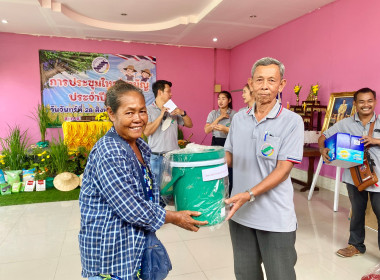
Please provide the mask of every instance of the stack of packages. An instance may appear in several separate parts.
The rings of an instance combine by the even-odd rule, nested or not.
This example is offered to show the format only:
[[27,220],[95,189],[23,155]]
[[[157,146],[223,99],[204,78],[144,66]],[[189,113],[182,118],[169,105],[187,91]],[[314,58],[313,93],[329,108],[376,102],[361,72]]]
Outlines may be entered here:
[[[45,180],[41,180],[35,181],[35,169],[31,169],[29,170],[25,170],[5,171],[5,175],[1,169],[0,172],[0,191],[1,195],[5,195],[13,193],[17,193],[25,191],[26,192],[31,192],[35,190],[38,191],[45,191],[46,189]],[[21,178],[21,173],[22,175],[22,181]]]

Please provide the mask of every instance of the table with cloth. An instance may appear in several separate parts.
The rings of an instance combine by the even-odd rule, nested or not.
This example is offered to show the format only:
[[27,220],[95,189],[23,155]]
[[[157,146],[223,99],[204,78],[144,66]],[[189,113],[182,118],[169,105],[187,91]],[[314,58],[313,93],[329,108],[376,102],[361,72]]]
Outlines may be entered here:
[[77,150],[81,146],[82,146],[89,150],[91,149],[99,138],[99,135],[103,135],[113,126],[112,122],[108,121],[92,121],[88,122],[64,122],[62,125],[63,133],[65,142],[68,146],[69,150]]

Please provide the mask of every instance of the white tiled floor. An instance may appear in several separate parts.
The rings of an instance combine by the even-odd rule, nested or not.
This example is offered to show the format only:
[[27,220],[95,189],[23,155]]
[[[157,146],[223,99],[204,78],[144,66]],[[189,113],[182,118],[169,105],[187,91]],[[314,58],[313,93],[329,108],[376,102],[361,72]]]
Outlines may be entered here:
[[[80,275],[81,268],[77,237],[80,217],[78,201],[60,202],[4,207],[0,207],[0,279],[25,280],[78,280],[82,279]],[[315,193],[311,202],[307,201],[307,193],[300,193],[296,185],[295,202],[299,226],[296,245],[298,256],[296,270],[298,279],[317,280],[358,280],[372,267],[380,261],[377,243],[377,233],[368,229],[366,235],[367,254],[345,260],[335,255],[336,250],[346,245],[348,237],[349,222],[347,218],[349,210],[348,197],[341,196],[339,212],[332,212],[333,198],[333,193],[324,189]],[[169,275],[168,279],[182,280],[234,280],[232,248],[226,223],[220,229],[212,231],[204,227],[197,233],[185,231],[172,225],[165,225],[158,233],[159,238],[164,242],[173,263],[173,269]]]

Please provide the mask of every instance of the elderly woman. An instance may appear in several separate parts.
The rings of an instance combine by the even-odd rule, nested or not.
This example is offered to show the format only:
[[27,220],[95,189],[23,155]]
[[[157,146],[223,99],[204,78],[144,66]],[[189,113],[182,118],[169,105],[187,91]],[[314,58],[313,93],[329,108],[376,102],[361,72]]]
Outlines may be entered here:
[[[107,92],[106,103],[108,113],[113,123],[110,133],[116,132],[129,146],[132,150],[135,158],[128,157],[129,153],[122,143],[107,134],[96,143],[89,156],[85,171],[79,200],[81,215],[81,226],[79,237],[82,267],[82,276],[91,279],[121,279],[125,280],[136,279],[140,268],[142,255],[145,244],[145,231],[156,231],[165,223],[171,223],[191,231],[198,231],[198,226],[208,223],[194,220],[191,216],[200,216],[199,212],[183,211],[177,212],[165,210],[159,193],[159,189],[150,170],[150,150],[147,144],[140,138],[148,120],[144,97],[139,89],[119,79]],[[144,180],[139,180],[139,171],[133,163],[135,159],[144,175]],[[149,196],[149,201],[145,199],[147,192]]]

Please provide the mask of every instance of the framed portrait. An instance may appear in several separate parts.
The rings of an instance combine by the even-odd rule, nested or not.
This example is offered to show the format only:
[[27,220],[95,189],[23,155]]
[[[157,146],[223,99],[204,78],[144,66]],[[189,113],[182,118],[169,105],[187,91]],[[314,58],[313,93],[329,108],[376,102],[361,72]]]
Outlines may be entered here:
[[325,117],[322,129],[322,132],[326,130],[339,121],[343,119],[351,116],[355,114],[356,110],[353,105],[354,97],[353,97],[355,92],[342,92],[338,93],[331,93]]

